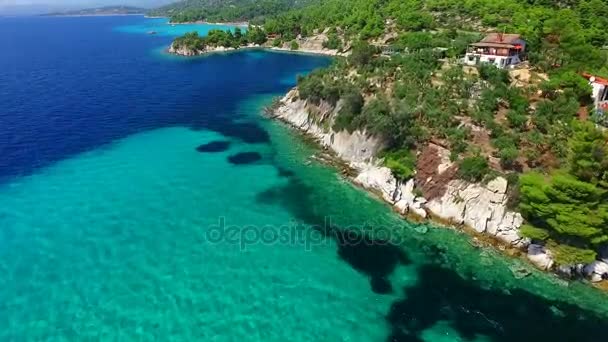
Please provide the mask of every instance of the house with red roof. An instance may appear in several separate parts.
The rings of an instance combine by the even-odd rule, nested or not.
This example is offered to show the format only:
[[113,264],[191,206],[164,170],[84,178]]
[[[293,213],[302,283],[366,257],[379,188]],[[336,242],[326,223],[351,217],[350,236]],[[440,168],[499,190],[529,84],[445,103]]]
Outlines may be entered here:
[[517,34],[495,33],[490,33],[479,42],[470,44],[465,55],[463,62],[468,65],[478,65],[482,63],[488,63],[500,68],[507,68],[519,64],[523,59],[526,47],[526,42]]
[[584,73],[583,76],[589,80],[589,83],[592,88],[592,97],[594,101],[595,108],[599,111],[604,113],[608,113],[608,79],[592,75],[593,74]]

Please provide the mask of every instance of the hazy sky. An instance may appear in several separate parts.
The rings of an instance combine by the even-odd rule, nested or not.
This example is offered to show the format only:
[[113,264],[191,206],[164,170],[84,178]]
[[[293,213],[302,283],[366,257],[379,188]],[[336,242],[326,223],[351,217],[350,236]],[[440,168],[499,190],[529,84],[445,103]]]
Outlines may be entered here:
[[32,5],[36,5],[40,4],[51,5],[76,6],[92,4],[135,4],[143,6],[155,6],[159,4],[164,3],[177,2],[174,0],[0,0],[0,6]]
[[0,0],[0,11],[18,8],[81,8],[94,6],[113,5],[128,5],[145,7],[150,8],[177,1],[178,0]]
[[116,4],[125,3],[138,4],[144,6],[155,6],[161,3],[177,2],[174,0],[0,0],[0,6],[32,5],[37,5],[41,4],[50,5],[65,5],[72,6],[85,5],[93,3],[100,4]]

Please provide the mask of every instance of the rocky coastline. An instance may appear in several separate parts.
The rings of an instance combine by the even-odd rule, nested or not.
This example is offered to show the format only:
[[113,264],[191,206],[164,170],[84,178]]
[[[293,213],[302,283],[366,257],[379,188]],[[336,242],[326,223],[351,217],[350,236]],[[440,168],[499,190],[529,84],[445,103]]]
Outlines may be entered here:
[[[237,50],[236,48],[219,46],[213,47],[207,47],[203,50],[197,50],[189,48],[185,46],[176,46],[173,42],[167,50],[170,54],[189,57],[197,56],[214,53],[223,52],[228,52]],[[260,47],[258,46],[253,45],[249,46],[244,47],[249,48]]]
[[342,103],[333,106],[327,103],[313,104],[299,98],[296,87],[284,96],[270,114],[313,138],[324,148],[332,151],[355,171],[355,176],[351,178],[354,183],[376,194],[389,204],[400,214],[446,224],[453,227],[461,227],[470,232],[491,238],[502,249],[514,249],[521,252],[533,264],[542,270],[553,271],[565,278],[585,278],[593,282],[599,282],[608,279],[608,257],[588,265],[580,265],[555,267],[551,252],[541,245],[532,244],[530,240],[521,236],[519,230],[524,221],[523,217],[515,211],[509,209],[508,182],[504,177],[498,177],[485,184],[468,182],[456,178],[457,165],[449,160],[449,151],[444,147],[431,143],[418,154],[417,161],[417,175],[405,183],[396,179],[389,168],[382,166],[377,154],[384,146],[383,141],[358,130],[351,133],[346,131],[334,132],[324,120],[331,122],[339,110]]

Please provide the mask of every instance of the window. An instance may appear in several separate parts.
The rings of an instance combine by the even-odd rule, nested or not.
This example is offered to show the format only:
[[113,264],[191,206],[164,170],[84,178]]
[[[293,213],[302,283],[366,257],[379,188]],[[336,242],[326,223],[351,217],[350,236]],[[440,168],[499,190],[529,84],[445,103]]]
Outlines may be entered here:
[[472,62],[474,60],[474,56],[470,55],[468,56],[468,60]]
[[490,58],[488,61],[489,63],[494,64],[495,64],[495,58]]

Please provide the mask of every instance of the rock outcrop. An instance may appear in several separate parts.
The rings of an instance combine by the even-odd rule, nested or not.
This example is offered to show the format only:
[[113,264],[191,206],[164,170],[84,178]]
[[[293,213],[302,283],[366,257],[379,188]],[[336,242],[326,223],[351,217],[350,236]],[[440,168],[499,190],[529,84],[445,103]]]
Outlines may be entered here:
[[403,214],[413,214],[422,218],[427,218],[427,213],[424,207],[426,200],[422,197],[414,195],[414,180],[411,179],[404,183],[397,180],[392,174],[391,170],[385,167],[381,167],[372,165],[368,165],[361,169],[359,175],[353,180],[358,184],[366,188],[379,193],[385,201],[393,205],[397,211]]
[[178,46],[174,43],[172,43],[168,50],[169,53],[177,55],[186,56],[194,56],[199,55],[205,53],[205,52],[206,51],[202,50],[191,49],[187,47],[182,45]]
[[530,242],[520,237],[518,229],[524,221],[520,214],[507,210],[506,179],[499,177],[486,184],[470,183],[460,180],[453,180],[448,183],[446,191],[441,197],[428,202],[426,208],[435,216],[456,224],[463,224],[473,229],[477,232],[491,235],[511,245],[518,247],[525,247]]
[[583,272],[586,277],[593,282],[599,282],[603,280],[608,280],[608,263],[601,261],[595,261],[587,265],[583,268]]
[[[335,49],[328,49],[323,46],[324,42],[328,40],[327,32],[328,30],[323,31],[325,32],[314,34],[312,36],[304,37],[297,37],[295,40],[298,44],[297,52],[310,53],[332,56],[345,56],[349,55],[350,51],[342,52]],[[276,50],[287,51],[291,51],[291,42],[287,41],[289,42],[285,42],[280,46],[272,46],[271,42],[266,45],[270,49]]]
[[[192,49],[182,45],[178,46],[174,43],[172,43],[168,50],[169,53],[182,56],[195,56],[212,53],[221,52],[228,52],[238,50],[231,47],[218,46],[212,47],[209,46],[202,50]],[[259,45],[248,45],[241,48],[259,48]]]
[[549,270],[553,267],[554,261],[550,252],[546,250],[544,246],[535,244],[530,244],[528,247],[527,258],[536,266],[541,269],[545,270]]
[[310,105],[305,101],[297,99],[298,93],[295,89],[287,94],[281,101],[281,105],[275,110],[275,116],[304,132],[309,134],[315,138],[323,147],[331,149],[342,159],[352,164],[352,166],[358,169],[368,164],[372,164],[377,154],[384,146],[384,142],[380,139],[369,135],[364,132],[358,130],[351,133],[345,131],[339,132],[335,132],[327,128],[320,124],[321,118],[328,118],[333,116],[342,107],[340,102],[335,108],[327,103],[322,102],[318,105]]

